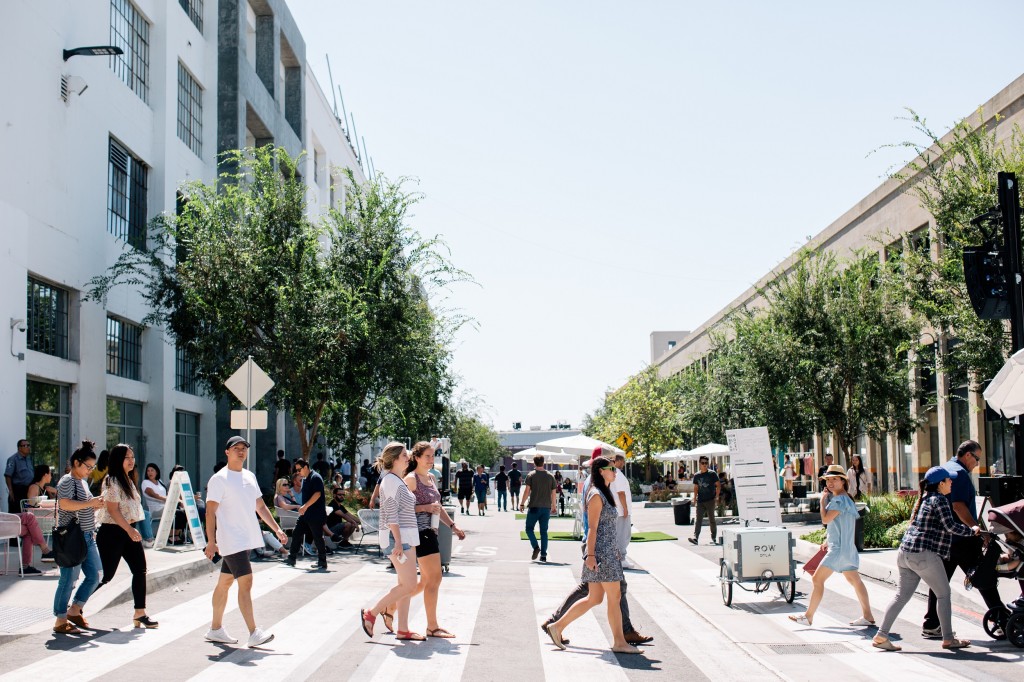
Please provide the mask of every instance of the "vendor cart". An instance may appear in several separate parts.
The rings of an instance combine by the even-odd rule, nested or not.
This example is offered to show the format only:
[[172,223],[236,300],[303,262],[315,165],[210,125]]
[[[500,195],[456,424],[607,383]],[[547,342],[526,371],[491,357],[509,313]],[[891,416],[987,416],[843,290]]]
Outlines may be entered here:
[[732,603],[734,584],[742,589],[757,594],[768,590],[771,584],[775,584],[787,603],[792,603],[796,594],[796,562],[793,556],[794,540],[789,530],[777,527],[743,527],[722,529],[723,539],[723,555],[720,566],[720,579],[723,601],[727,607]]

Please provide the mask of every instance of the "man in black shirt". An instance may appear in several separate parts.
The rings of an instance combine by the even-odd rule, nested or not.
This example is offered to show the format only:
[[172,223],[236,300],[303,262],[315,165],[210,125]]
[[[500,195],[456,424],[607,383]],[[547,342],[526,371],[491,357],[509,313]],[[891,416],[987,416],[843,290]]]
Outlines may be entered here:
[[832,453],[826,453],[824,457],[824,465],[820,467],[818,471],[818,480],[821,481],[830,466],[834,463],[834,459]]
[[274,479],[272,483],[271,489],[276,489],[276,482],[282,478],[289,479],[292,469],[292,464],[286,459],[284,450],[277,450],[277,459],[274,465]]
[[315,568],[319,570],[327,570],[326,546],[323,535],[323,527],[326,520],[325,491],[323,480],[317,472],[311,470],[307,461],[301,458],[295,462],[296,471],[304,477],[301,494],[303,502],[298,511],[300,515],[293,530],[292,541],[287,562],[289,566],[295,566],[297,556],[302,547],[306,535],[310,536],[317,549],[318,561]]
[[496,505],[499,511],[507,511],[507,490],[509,478],[505,471],[505,465],[500,465],[499,472],[495,477]]
[[709,461],[707,457],[700,457],[699,462],[700,473],[694,475],[692,480],[696,494],[696,518],[693,537],[688,540],[695,546],[698,542],[704,516],[708,515],[712,538],[712,544],[717,544],[717,532],[715,516],[715,510],[720,492],[720,480],[716,472],[709,470]]
[[518,468],[518,461],[514,461],[512,471],[508,474],[509,482],[509,492],[512,499],[513,508],[515,509],[519,507],[519,498],[522,475]]
[[469,514],[469,508],[473,490],[473,481],[474,475],[467,462],[463,461],[461,464],[461,468],[455,475],[457,483],[457,496],[460,504],[460,508],[464,514]]

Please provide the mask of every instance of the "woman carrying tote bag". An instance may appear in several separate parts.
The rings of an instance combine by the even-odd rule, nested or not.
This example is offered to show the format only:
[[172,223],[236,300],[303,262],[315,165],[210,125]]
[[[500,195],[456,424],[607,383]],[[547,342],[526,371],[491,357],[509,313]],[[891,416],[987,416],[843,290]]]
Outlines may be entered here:
[[[89,473],[95,468],[96,456],[93,442],[84,441],[81,447],[73,453],[69,461],[70,472],[62,477],[57,485],[58,514],[55,544],[59,529],[77,523],[84,537],[86,549],[84,561],[78,566],[60,566],[60,576],[55,593],[53,610],[56,621],[52,631],[61,634],[80,634],[79,627],[90,627],[81,610],[99,583],[101,563],[95,540],[95,510],[104,507],[103,499],[93,497],[86,482]],[[68,604],[79,576],[84,570],[85,578],[74,595],[74,600],[69,609]]]

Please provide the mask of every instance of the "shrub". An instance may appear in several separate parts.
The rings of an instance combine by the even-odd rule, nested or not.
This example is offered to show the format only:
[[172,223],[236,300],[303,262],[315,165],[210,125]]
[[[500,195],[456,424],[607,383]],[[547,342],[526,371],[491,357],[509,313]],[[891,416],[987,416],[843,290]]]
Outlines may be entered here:
[[819,545],[825,540],[827,529],[823,527],[801,536],[801,539]]

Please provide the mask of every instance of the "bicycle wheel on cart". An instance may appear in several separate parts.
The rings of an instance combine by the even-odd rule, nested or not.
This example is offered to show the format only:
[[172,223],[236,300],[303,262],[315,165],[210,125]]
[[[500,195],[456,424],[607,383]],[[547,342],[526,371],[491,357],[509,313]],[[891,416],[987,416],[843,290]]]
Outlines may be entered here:
[[780,592],[785,599],[787,603],[791,603],[794,601],[796,592],[796,580],[791,581],[786,581],[777,583]]
[[732,572],[723,559],[721,563],[720,576],[722,595],[723,601],[726,606],[731,606],[733,594]]

